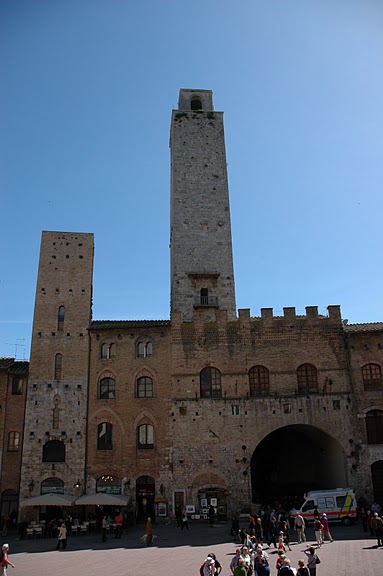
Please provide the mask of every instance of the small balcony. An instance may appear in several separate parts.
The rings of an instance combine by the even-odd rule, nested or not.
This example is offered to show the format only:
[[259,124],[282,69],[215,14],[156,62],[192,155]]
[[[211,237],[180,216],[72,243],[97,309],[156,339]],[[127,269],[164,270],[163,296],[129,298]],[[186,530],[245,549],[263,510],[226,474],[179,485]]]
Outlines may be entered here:
[[218,308],[218,298],[213,296],[199,296],[194,298],[194,308],[204,307],[213,307]]

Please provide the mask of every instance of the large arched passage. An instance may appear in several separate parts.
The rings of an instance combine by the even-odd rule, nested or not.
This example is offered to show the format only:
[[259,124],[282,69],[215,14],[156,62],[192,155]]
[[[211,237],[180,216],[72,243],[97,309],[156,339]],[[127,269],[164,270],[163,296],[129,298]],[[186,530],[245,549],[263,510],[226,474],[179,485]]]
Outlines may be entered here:
[[346,465],[345,454],[340,444],[324,432],[314,427],[306,425],[293,425],[281,428],[271,433],[261,441],[253,453],[251,461],[251,475],[252,497],[253,502],[263,502],[278,499],[300,497],[310,489],[328,489],[346,486]]

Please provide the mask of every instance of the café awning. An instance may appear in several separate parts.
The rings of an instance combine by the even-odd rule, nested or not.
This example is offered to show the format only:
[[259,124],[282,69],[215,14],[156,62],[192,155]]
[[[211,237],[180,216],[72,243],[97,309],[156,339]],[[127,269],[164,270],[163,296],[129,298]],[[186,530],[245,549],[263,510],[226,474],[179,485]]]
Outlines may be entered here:
[[70,506],[76,501],[76,496],[70,495],[48,493],[46,494],[28,498],[20,502],[20,507],[39,506],[56,506],[61,507],[66,506]]
[[100,492],[101,493],[89,494],[82,496],[76,500],[75,505],[105,505],[126,506],[130,498],[127,496],[114,495]]

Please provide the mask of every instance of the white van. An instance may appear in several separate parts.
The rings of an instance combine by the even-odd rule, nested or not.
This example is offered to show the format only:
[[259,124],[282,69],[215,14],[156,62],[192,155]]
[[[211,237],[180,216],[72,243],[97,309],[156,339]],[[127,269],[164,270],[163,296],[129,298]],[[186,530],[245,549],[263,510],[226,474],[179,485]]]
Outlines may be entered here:
[[356,500],[354,490],[350,488],[338,488],[331,490],[323,490],[311,491],[304,495],[304,501],[300,509],[292,509],[289,514],[294,518],[299,514],[307,521],[313,521],[314,517],[314,508],[317,508],[320,515],[325,512],[329,521],[343,521],[344,524],[349,524],[355,519],[357,514],[356,505]]

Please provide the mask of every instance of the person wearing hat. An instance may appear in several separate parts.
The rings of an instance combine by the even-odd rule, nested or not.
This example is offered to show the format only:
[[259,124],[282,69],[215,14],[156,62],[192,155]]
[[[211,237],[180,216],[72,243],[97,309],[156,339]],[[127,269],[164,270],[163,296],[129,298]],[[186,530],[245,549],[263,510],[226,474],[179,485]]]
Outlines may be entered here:
[[216,573],[215,564],[215,560],[210,556],[209,556],[205,559],[203,567],[203,575],[206,576],[212,576]]
[[329,528],[329,524],[328,519],[326,513],[323,513],[321,518],[320,520],[322,524],[323,528],[323,534],[322,545],[324,542],[324,536],[327,535],[329,541],[333,543],[333,539],[330,532]]
[[13,563],[9,561],[8,556],[9,548],[9,544],[5,543],[2,547],[0,566],[0,576],[6,576],[7,572],[7,567],[9,564],[13,568],[15,567]]

